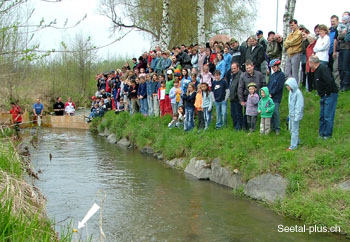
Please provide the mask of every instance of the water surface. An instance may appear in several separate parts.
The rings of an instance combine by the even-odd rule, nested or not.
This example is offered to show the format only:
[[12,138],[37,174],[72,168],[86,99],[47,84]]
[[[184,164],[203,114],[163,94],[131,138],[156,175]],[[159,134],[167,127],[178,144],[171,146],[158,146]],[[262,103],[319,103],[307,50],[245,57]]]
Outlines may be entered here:
[[[257,202],[244,198],[235,197],[230,189],[207,181],[198,181],[180,171],[169,168],[160,161],[134,150],[130,150],[107,143],[103,138],[95,136],[86,131],[51,129],[41,129],[39,137],[39,143],[32,153],[32,160],[36,169],[41,171],[40,180],[36,182],[47,199],[47,211],[49,216],[58,222],[65,220],[57,225],[58,229],[71,219],[75,228],[94,202],[101,205],[101,195],[97,194],[102,190],[108,195],[102,207],[103,229],[106,236],[106,241],[239,241],[243,242],[260,241],[347,241],[344,237],[325,233],[278,233],[277,226],[281,224],[285,226],[302,225],[300,221],[284,218]],[[99,235],[99,212],[88,221],[88,233],[93,235],[93,241],[98,241]],[[80,231],[82,238],[86,238],[86,228]],[[49,152],[53,158],[49,160]]]

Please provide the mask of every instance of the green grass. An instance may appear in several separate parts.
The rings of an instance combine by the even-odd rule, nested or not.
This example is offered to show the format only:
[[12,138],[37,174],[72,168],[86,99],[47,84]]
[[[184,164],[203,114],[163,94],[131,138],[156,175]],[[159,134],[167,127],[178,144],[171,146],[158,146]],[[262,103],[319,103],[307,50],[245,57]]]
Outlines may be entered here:
[[[56,233],[53,228],[51,221],[45,219],[39,218],[38,214],[34,214],[29,216],[21,212],[16,211],[16,213],[14,212],[12,207],[13,205],[12,200],[7,200],[0,204],[0,241],[34,241],[32,242],[41,241],[45,242],[54,241],[71,241],[71,233],[63,233],[59,239],[56,237]],[[4,194],[0,194],[0,198]]]
[[[350,194],[336,189],[337,184],[350,178],[350,93],[341,93],[339,96],[332,139],[325,141],[318,138],[319,106],[319,97],[312,93],[304,93],[305,101],[304,117],[300,126],[300,136],[302,144],[294,152],[287,152],[290,142],[290,135],[286,128],[285,120],[288,114],[287,99],[289,93],[285,92],[280,108],[282,133],[278,136],[272,133],[267,136],[261,136],[258,132],[248,135],[243,131],[237,132],[233,131],[231,117],[228,113],[228,127],[220,130],[215,130],[215,111],[211,127],[206,131],[199,131],[195,129],[189,132],[178,129],[168,129],[167,125],[171,119],[170,115],[162,118],[154,117],[144,117],[139,114],[131,116],[127,113],[116,115],[112,112],[106,114],[103,119],[94,120],[91,127],[93,131],[102,130],[107,127],[119,138],[126,137],[140,150],[145,146],[150,146],[157,152],[162,152],[166,160],[178,157],[188,158],[197,157],[210,161],[215,158],[220,158],[222,165],[239,170],[245,182],[246,181],[262,173],[277,173],[288,179],[289,183],[286,198],[282,203],[273,205],[280,213],[302,219],[311,224],[321,224],[332,227],[337,220],[343,231],[350,232],[349,217],[343,216],[339,206],[332,207],[332,204],[338,202],[345,205],[345,209],[350,208]],[[319,211],[326,211],[332,214],[323,214]]]

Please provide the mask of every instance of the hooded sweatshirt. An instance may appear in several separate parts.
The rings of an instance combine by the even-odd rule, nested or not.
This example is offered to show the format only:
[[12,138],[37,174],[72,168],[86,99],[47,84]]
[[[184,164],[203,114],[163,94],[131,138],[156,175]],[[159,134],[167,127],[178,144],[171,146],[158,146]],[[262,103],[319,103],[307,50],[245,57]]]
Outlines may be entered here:
[[287,85],[292,89],[289,93],[288,105],[289,109],[289,119],[295,121],[295,122],[299,121],[303,118],[304,100],[302,93],[299,89],[296,81],[295,78],[290,78],[286,81],[285,85]]
[[[259,90],[260,100],[258,106],[258,113],[260,110],[261,114],[261,118],[270,118],[273,116],[275,105],[272,99],[269,95],[269,89],[266,87],[264,87]],[[265,93],[265,97],[263,98],[261,95],[261,93],[262,89]]]

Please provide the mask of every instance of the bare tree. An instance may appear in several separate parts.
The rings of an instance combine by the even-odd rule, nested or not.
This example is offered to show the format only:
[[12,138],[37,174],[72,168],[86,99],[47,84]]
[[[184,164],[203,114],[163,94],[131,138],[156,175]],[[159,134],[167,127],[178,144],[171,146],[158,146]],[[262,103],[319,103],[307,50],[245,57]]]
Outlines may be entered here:
[[163,4],[162,17],[162,22],[160,30],[160,46],[162,50],[164,50],[168,49],[169,42],[170,40],[169,21],[169,0],[162,0]]
[[198,31],[197,29],[198,39],[198,44],[202,46],[204,46],[206,42],[205,33],[205,20],[204,16],[205,12],[205,0],[198,0],[197,7]]

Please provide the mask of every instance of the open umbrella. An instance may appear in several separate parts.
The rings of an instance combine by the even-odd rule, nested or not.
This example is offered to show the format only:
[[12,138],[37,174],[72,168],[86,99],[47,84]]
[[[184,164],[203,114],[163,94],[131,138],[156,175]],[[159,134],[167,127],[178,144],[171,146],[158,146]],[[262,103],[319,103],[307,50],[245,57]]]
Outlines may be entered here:
[[217,35],[216,35],[209,39],[209,43],[214,43],[215,41],[220,42],[221,42],[225,43],[230,41],[231,40],[230,36],[226,35],[219,34]]

